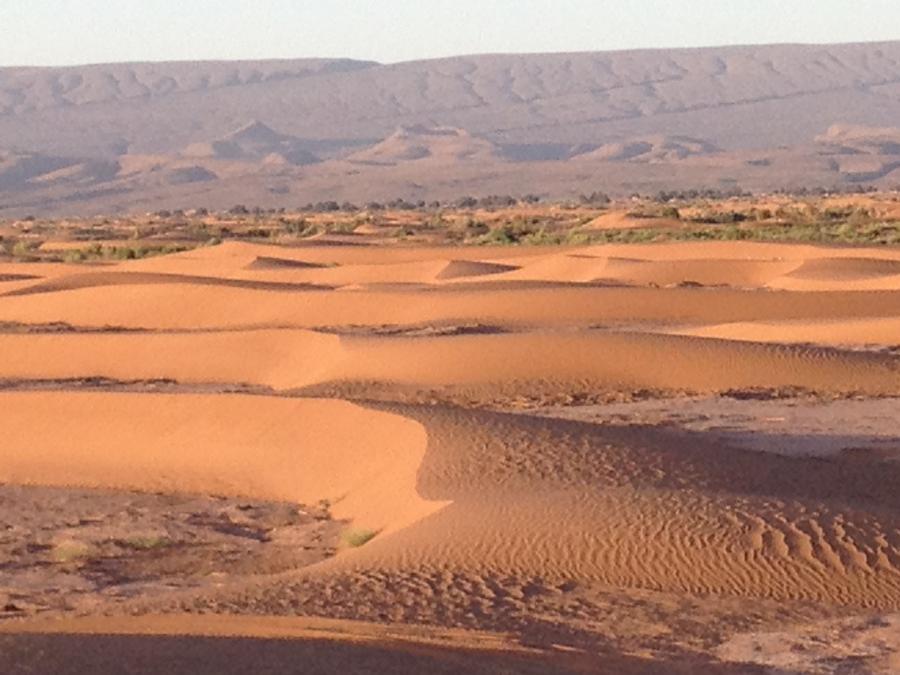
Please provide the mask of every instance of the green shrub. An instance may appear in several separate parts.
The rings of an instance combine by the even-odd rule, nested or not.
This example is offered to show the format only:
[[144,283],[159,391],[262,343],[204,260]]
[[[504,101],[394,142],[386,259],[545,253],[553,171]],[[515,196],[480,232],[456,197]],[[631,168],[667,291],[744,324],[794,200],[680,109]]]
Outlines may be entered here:
[[378,532],[376,531],[364,529],[356,530],[350,529],[352,530],[346,530],[342,535],[342,541],[348,546],[352,548],[357,548],[363,546],[377,536]]

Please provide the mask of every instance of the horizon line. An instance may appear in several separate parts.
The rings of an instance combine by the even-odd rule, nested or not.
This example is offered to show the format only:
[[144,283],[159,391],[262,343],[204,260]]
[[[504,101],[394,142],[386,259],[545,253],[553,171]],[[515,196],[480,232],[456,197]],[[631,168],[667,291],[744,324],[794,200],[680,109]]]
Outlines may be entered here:
[[42,70],[112,66],[143,65],[206,64],[217,63],[265,63],[311,61],[360,64],[372,67],[385,67],[445,60],[473,58],[528,56],[553,56],[599,54],[622,54],[643,52],[716,50],[789,47],[798,48],[821,47],[838,47],[900,43],[900,39],[888,40],[854,40],[843,42],[804,42],[800,41],[761,43],[740,43],[685,46],[638,47],[611,49],[560,51],[508,51],[463,53],[452,55],[434,56],[396,61],[385,61],[347,56],[303,56],[236,58],[160,59],[142,59],[115,61],[101,61],[54,64],[0,64],[0,70],[24,69]]

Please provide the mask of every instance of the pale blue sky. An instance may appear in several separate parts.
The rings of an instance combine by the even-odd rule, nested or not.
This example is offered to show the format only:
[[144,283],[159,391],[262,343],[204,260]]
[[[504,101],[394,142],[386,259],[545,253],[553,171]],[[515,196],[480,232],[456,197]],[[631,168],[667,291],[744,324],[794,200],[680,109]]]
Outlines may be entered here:
[[78,64],[116,61],[287,58],[313,56],[348,57],[389,62],[472,53],[574,51],[791,42],[843,42],[900,39],[900,0],[297,0],[0,0],[0,65]]

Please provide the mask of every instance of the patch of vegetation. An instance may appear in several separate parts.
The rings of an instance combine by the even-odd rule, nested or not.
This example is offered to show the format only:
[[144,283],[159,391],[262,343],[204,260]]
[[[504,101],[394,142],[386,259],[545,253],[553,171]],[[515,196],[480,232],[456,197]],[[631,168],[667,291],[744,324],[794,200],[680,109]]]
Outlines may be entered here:
[[531,223],[520,222],[504,225],[491,229],[486,234],[465,241],[469,244],[503,246],[509,245],[540,246],[585,245],[592,242],[590,232],[576,228],[554,227],[550,225],[539,225]]
[[477,239],[476,243],[484,245],[509,245],[522,243],[525,238],[533,235],[537,232],[537,228],[529,224],[522,222],[516,222],[502,225],[489,230],[488,232]]
[[[171,254],[191,250],[187,246],[167,244],[158,246],[104,246],[100,244],[95,244],[86,248],[69,250],[64,252],[62,258],[65,263],[79,263],[110,260],[132,260]],[[207,242],[213,246],[217,241],[214,239]]]
[[769,224],[744,227],[733,224],[716,227],[687,227],[682,229],[660,228],[644,228],[609,230],[590,233],[589,243],[636,243],[678,241],[737,241],[792,242],[882,245],[900,245],[900,224],[876,223],[860,226],[854,226],[848,223],[818,222]]
[[378,532],[373,530],[361,529],[357,530],[351,529],[345,531],[342,535],[342,541],[348,546],[352,548],[357,548],[363,546],[377,536]]
[[13,239],[14,240],[3,241],[0,247],[0,253],[4,253],[9,256],[20,262],[29,262],[39,260],[39,253],[40,241],[31,240]]
[[487,232],[468,241],[477,245],[559,245],[579,243],[587,243],[583,239],[582,234],[579,230],[543,221],[537,218],[517,220],[490,228]]
[[688,219],[690,222],[706,224],[731,224],[745,222],[749,217],[747,214],[736,211],[706,211],[697,214]]
[[681,214],[676,207],[668,205],[647,204],[633,209],[627,213],[628,218],[643,219],[673,219],[677,220],[681,218]]
[[691,221],[681,228],[661,227],[626,228],[599,230],[587,230],[580,227],[567,228],[544,225],[536,226],[526,222],[507,224],[490,229],[488,233],[472,238],[454,237],[450,239],[476,245],[515,245],[538,246],[606,244],[637,244],[655,242],[688,241],[743,241],[875,245],[900,245],[900,223],[872,222],[865,224],[854,224],[848,221],[819,220],[803,222],[774,222],[766,223],[737,221],[732,223],[726,217],[723,223]]
[[294,220],[282,219],[282,231],[286,234],[296,237],[303,238],[313,236],[321,232],[320,228],[316,225],[308,222],[305,218],[301,218]]
[[66,563],[85,559],[91,556],[93,549],[89,544],[73,540],[65,540],[55,544],[52,551],[52,556],[55,561],[61,563]]
[[322,227],[326,233],[333,234],[352,234],[358,225],[353,221],[335,221],[331,222],[323,223]]

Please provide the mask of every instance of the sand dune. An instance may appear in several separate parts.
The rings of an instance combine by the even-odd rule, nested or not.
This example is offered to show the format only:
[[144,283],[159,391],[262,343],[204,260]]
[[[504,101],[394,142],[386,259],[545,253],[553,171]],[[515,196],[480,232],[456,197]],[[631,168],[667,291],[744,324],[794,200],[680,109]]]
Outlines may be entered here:
[[753,344],[716,339],[629,333],[597,332],[586,334],[512,333],[417,337],[341,337],[306,331],[259,331],[191,334],[90,333],[0,335],[0,349],[17,357],[0,366],[0,379],[63,379],[98,376],[123,380],[169,379],[184,383],[260,384],[283,390],[330,382],[390,383],[436,388],[458,385],[480,385],[485,396],[495,389],[509,393],[526,392],[541,383],[556,389],[624,387],[703,391],[719,391],[737,387],[797,387],[837,393],[900,394],[900,360],[889,355],[839,352],[822,348]]
[[[29,285],[7,293],[6,295],[24,295],[109,286],[164,284],[218,285],[231,287],[282,291],[316,290],[317,287],[307,284],[232,279],[216,277],[161,274],[142,272],[111,271],[107,272],[80,273],[61,276],[55,279]],[[329,290],[326,286],[319,290]]]
[[283,258],[264,256],[257,256],[253,261],[246,266],[246,269],[259,270],[303,269],[324,267],[324,265],[316,263],[305,262],[301,260],[296,260],[288,258]]
[[452,260],[439,272],[436,278],[441,280],[497,274],[517,269],[515,266],[490,263],[479,261],[470,261]]
[[[487,675],[499,672],[526,675],[552,674],[557,675],[585,672],[585,659],[579,655],[560,652],[549,656],[517,644],[506,636],[469,631],[392,627],[371,623],[290,617],[183,617],[152,616],[108,619],[97,618],[50,622],[35,622],[6,629],[0,624],[0,647],[11,663],[10,675],[40,670],[61,675],[117,671],[127,664],[128,672],[143,675],[161,672],[200,675],[234,675],[251,672],[294,672],[298,667],[310,674],[394,672],[425,672],[452,675],[464,668],[466,672]],[[641,666],[641,659],[622,658],[610,659],[610,668],[627,667],[631,673],[650,674],[652,665]]]
[[[426,603],[439,596],[444,603],[497,602],[496,598],[517,591],[520,604],[553,593],[552,589],[576,578],[580,583],[674,592],[809,601],[893,609],[900,605],[900,540],[896,518],[887,513],[898,505],[894,486],[900,467],[790,458],[731,449],[699,438],[653,428],[605,429],[589,424],[433,407],[393,407],[395,411],[422,423],[428,434],[428,449],[419,473],[418,490],[427,498],[453,500],[445,509],[388,538],[376,540],[353,556],[333,559],[295,577],[246,591],[256,595],[263,611],[279,598],[313,598],[327,588],[334,614],[340,615],[342,602],[355,609],[394,588],[403,589],[401,602]],[[344,582],[355,592],[343,594],[339,590]],[[425,585],[426,597],[411,589]]]
[[[132,275],[132,283],[179,282],[211,283],[214,278],[225,284],[272,285],[307,284],[350,288],[364,284],[485,282],[534,281],[563,284],[601,282],[625,285],[654,286],[697,285],[796,290],[895,290],[900,288],[900,256],[884,249],[838,249],[803,245],[765,244],[742,242],[703,242],[659,245],[618,245],[557,249],[478,248],[474,249],[382,248],[375,252],[366,247],[305,246],[294,248],[234,243],[151,259],[123,262],[114,269],[115,273]],[[103,283],[102,275],[114,272],[75,274],[70,266],[59,265],[46,271],[55,281],[36,285],[35,289],[57,289]],[[59,277],[73,277],[64,282]]]
[[793,278],[817,280],[839,280],[846,281],[879,277],[900,275],[900,260],[893,260],[858,258],[820,258],[806,261],[789,275]]
[[234,396],[74,394],[37,392],[0,394],[2,425],[7,435],[0,481],[22,484],[68,485],[243,495],[310,503],[328,499],[337,517],[352,519],[356,526],[388,531],[407,525],[441,507],[421,499],[415,489],[415,477],[425,449],[425,432],[417,423],[392,414],[370,411],[339,401],[292,400]]
[[[260,281],[307,283],[337,286],[365,283],[409,282],[426,283],[492,276],[487,281],[529,280],[564,283],[582,283],[600,280],[628,285],[652,285],[665,286],[689,283],[703,285],[800,290],[900,290],[900,255],[884,249],[839,249],[801,245],[768,244],[741,242],[703,242],[659,245],[617,245],[574,248],[566,251],[535,249],[524,255],[508,249],[479,249],[473,252],[460,249],[393,249],[377,253],[378,264],[371,264],[372,254],[349,247],[341,249],[304,248],[292,249],[239,244],[217,247],[199,255],[195,252],[125,264],[136,271],[177,274],[186,272]],[[272,260],[284,261],[273,265]]]
[[763,287],[770,281],[794,269],[797,264],[790,261],[760,260],[701,259],[697,260],[647,261],[617,258],[609,258],[605,273],[608,277],[641,284],[674,285],[690,283],[715,286],[721,285],[758,288]]
[[400,288],[336,293],[309,292],[273,293],[229,286],[179,283],[83,288],[64,292],[0,297],[0,321],[43,323],[62,320],[73,325],[134,327],[184,330],[256,326],[312,327],[345,324],[366,325],[399,324],[470,320],[513,326],[613,325],[650,323],[676,325],[765,320],[822,319],[896,316],[900,311],[900,296],[890,292],[779,293],[732,290],[575,287],[475,288],[468,287],[436,289],[428,294]]
[[[327,246],[311,245],[308,240],[299,246],[288,247],[242,242],[228,241],[214,247],[205,247],[172,255],[122,263],[130,268],[161,272],[198,271],[216,270],[220,273],[226,270],[237,270],[260,256],[327,264],[348,265],[376,265],[383,266],[402,263],[443,260],[467,260],[513,258],[523,256],[523,251],[514,247],[502,246],[491,247],[457,248],[419,246],[379,246],[376,250],[371,246]],[[529,257],[558,252],[556,247],[538,247],[525,254]]]
[[[337,516],[396,533],[312,570],[313,579],[374,569],[402,577],[431,569],[461,569],[472,577],[503,574],[519,578],[542,577],[548,585],[569,579],[667,591],[808,600],[874,607],[900,608],[900,524],[882,510],[898,507],[895,487],[900,467],[798,459],[733,450],[661,430],[608,430],[575,422],[427,407],[369,411],[335,401],[290,401],[240,397],[39,393],[2,395],[2,424],[8,435],[2,481],[215,492],[309,501],[332,499]],[[54,420],[52,435],[39,421]],[[251,452],[254,471],[246,473]]]
[[[510,631],[516,643],[578,655],[572,665],[596,673],[600,655],[642,654],[649,660],[609,662],[644,673],[664,656],[706,653],[736,633],[857,611],[900,611],[900,465],[888,427],[876,451],[848,429],[847,453],[818,453],[815,433],[802,436],[809,453],[768,454],[732,445],[719,420],[690,426],[683,395],[697,391],[719,402],[741,397],[747,427],[776,446],[778,423],[754,425],[753,413],[772,419],[782,405],[854,397],[847,419],[863,424],[873,396],[885,410],[900,397],[900,254],[896,250],[715,242],[558,248],[399,248],[321,244],[295,248],[237,243],[85,269],[71,265],[0,265],[0,413],[3,434],[0,482],[231,495],[309,504],[327,500],[332,515],[377,537],[309,567],[243,582],[133,598],[127,612],[176,615],[130,624],[134,634],[176,632],[196,638],[246,630],[248,635],[306,641],[314,637],[289,621],[262,617],[198,629],[185,612],[307,616]],[[670,411],[665,424],[634,409],[620,422],[608,402],[649,399]],[[14,650],[56,649],[55,645],[19,635],[3,643]],[[604,420],[576,421],[585,401],[608,407]],[[62,633],[102,630],[102,624],[57,623]],[[347,624],[346,640],[367,640],[368,628]],[[417,632],[400,652],[430,650]],[[470,650],[464,634],[448,643]],[[36,633],[56,631],[34,623]]]
[[774,343],[812,343],[820,345],[883,347],[897,347],[900,343],[900,318],[894,317],[849,319],[840,321],[778,322],[742,322],[687,328],[681,328],[669,331],[673,334]]
[[839,288],[862,290],[900,289],[900,261],[894,260],[859,258],[822,258],[806,260],[794,270],[772,284],[773,287],[794,290],[828,290]]

